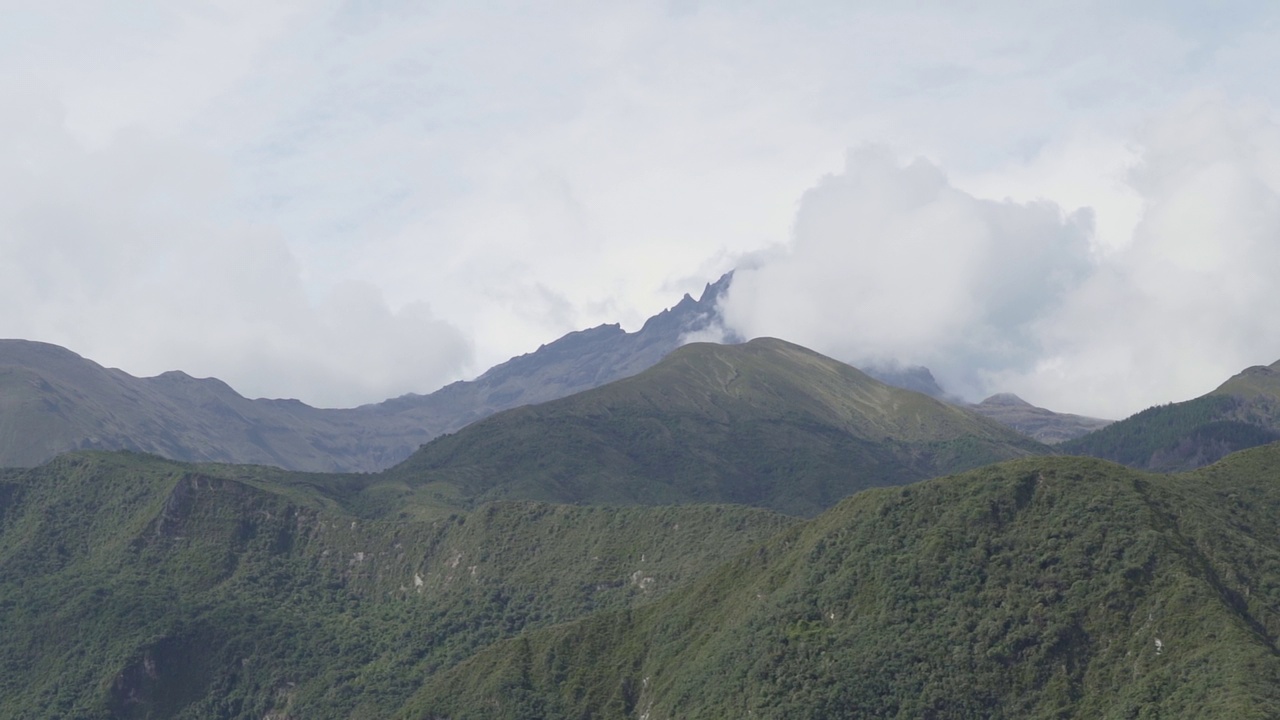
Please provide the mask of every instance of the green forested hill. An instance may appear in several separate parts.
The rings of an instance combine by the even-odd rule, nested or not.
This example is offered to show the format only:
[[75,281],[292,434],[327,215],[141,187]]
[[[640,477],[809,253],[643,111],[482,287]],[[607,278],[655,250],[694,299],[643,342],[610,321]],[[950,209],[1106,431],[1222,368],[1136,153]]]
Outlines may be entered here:
[[300,474],[262,467],[182,464],[135,453],[75,453],[34,469],[0,471],[0,718],[451,718],[1260,718],[1280,717],[1280,443],[1254,448],[1193,472],[1157,476],[1088,457],[1027,457],[910,485],[867,489],[806,521],[740,505],[593,506],[738,499],[811,514],[836,493],[1042,448],[967,412],[876,383],[852,368],[786,343],[765,340],[734,347],[691,345],[644,374],[565,401],[516,411],[434,443],[396,471],[378,475]]
[[1153,407],[1091,433],[1055,446],[1059,452],[1098,457],[1137,468],[1164,472],[1194,469],[1216,461],[1235,451],[1280,440],[1280,365],[1279,361],[1269,366],[1256,366],[1244,370],[1207,395],[1188,401]]
[[1269,445],[1184,476],[1149,475],[1087,458],[1044,458],[1016,461],[896,489],[867,490],[649,606],[609,612],[505,641],[432,680],[401,715],[406,718],[833,718],[1280,718],[1280,445]]
[[678,349],[657,365],[636,376],[567,398],[502,413],[432,442],[371,485],[365,496],[370,503],[397,507],[413,497],[465,505],[497,499],[524,498],[551,502],[624,505],[723,502],[757,505],[792,514],[812,515],[865,487],[900,484],[1010,458],[1050,452],[1048,448],[997,423],[925,395],[885,385],[849,366],[779,339],[758,339],[742,345],[691,344]]
[[599,611],[627,607],[657,598],[795,521],[766,511],[740,507],[578,508],[523,502],[490,504],[469,513],[439,513],[434,521],[378,521],[352,515],[342,508],[333,489],[351,478],[283,475],[251,468],[183,465],[133,453],[66,455],[38,469],[0,474],[0,716],[7,718],[383,718],[394,712],[431,675],[503,637]]
[[0,716],[20,718],[725,718],[1271,718],[1280,710],[1280,443],[1232,455],[1216,465],[1181,475],[1151,475],[1089,458],[1045,457],[1017,460],[903,487],[867,489],[806,523],[745,507],[705,506],[609,509],[501,501],[467,513],[438,508],[430,520],[373,519],[347,511],[352,476],[285,475],[253,468],[185,465],[134,454],[76,453],[34,470],[0,472]]

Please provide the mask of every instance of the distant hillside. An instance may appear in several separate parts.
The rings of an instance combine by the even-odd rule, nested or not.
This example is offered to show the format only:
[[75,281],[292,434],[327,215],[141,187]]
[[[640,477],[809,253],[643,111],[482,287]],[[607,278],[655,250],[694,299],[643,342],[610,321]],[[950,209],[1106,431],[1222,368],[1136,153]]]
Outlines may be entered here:
[[399,718],[598,718],[943,718],[1280,718],[1280,508],[1280,444],[1236,455],[1221,464],[1186,476],[1151,476],[1088,458],[1038,458],[1012,462],[902,488],[865,491],[651,605],[600,614],[502,642],[430,680]]
[[1056,444],[1079,437],[1106,426],[1113,421],[1070,414],[1058,413],[1032,405],[1016,395],[1004,393],[989,397],[971,408],[976,412],[1046,444]]
[[765,338],[738,345],[696,343],[684,346],[639,375],[559,400],[504,412],[431,442],[368,489],[390,508],[417,496],[470,504],[498,499],[532,499],[552,502],[619,505],[724,502],[754,505],[798,515],[813,515],[863,487],[900,484],[1014,457],[1049,452],[1048,448],[992,421],[921,394],[884,385],[852,367],[784,341]]
[[884,366],[863,368],[866,373],[885,384],[922,393],[947,403],[966,407],[981,415],[1043,443],[1052,445],[1081,436],[1105,426],[1112,421],[1070,414],[1059,413],[1032,405],[1015,395],[1007,393],[996,394],[977,404],[972,404],[947,392],[939,385],[929,369],[921,366]]
[[1209,394],[1192,400],[1153,407],[1087,435],[1057,446],[1061,452],[1104,458],[1136,468],[1167,472],[1191,469],[1212,463],[1235,451],[1268,443],[1280,439],[1280,361],[1268,367],[1257,366],[1246,369]]
[[386,430],[376,410],[323,411],[292,401],[245,399],[219,380],[200,380],[176,371],[144,380],[98,365],[60,347],[37,342],[0,340],[0,462],[12,466],[34,466],[62,452],[79,449],[132,449],[186,460],[260,463],[310,469],[338,469],[338,457],[356,458],[372,467],[392,464],[408,452],[403,430],[399,437]]
[[455,383],[428,395],[410,395],[353,409],[318,409],[293,400],[248,400],[217,379],[196,379],[178,371],[141,379],[104,367],[57,346],[21,340],[0,340],[0,466],[33,467],[63,452],[80,449],[132,449],[180,460],[264,464],[304,471],[365,472],[391,467],[432,438],[504,409],[558,398],[634,374],[650,366],[679,345],[686,334],[703,330],[715,322],[714,304],[731,279],[729,275],[708,286],[697,302],[687,295],[678,305],[649,319],[639,332],[627,333],[615,324],[577,332],[495,367],[473,381]]
[[431,522],[382,522],[348,514],[331,496],[350,478],[290,475],[241,467],[189,466],[131,453],[76,453],[34,470],[0,473],[0,714],[9,718],[143,719],[182,718],[386,718],[395,712],[427,678],[499,639],[601,610],[627,608],[657,599],[795,521],[765,511],[739,507],[634,508],[619,510],[512,503],[490,504],[472,513],[441,514]]
[[964,404],[960,400],[946,392],[937,382],[932,373],[928,368],[921,366],[909,366],[889,365],[860,367],[866,374],[887,385],[921,393],[942,401],[954,404]]

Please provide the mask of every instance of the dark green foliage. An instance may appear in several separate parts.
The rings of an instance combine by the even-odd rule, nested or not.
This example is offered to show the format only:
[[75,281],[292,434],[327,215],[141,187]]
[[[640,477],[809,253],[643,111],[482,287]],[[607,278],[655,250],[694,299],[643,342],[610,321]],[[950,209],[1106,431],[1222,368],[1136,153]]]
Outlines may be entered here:
[[1098,457],[1141,469],[1163,472],[1188,470],[1208,465],[1236,451],[1280,440],[1280,361],[1268,367],[1256,366],[1244,370],[1207,395],[1188,401],[1149,408],[1131,417],[1074,440],[1055,446],[1060,452]]
[[347,514],[336,500],[350,478],[288,475],[265,469],[183,465],[133,453],[71,455],[0,482],[0,708],[1,717],[260,718],[388,717],[425,679],[489,644],[522,631],[653,600],[794,521],[763,511],[738,507],[639,508],[624,510],[504,503],[429,521],[375,521]]
[[1272,427],[1275,418],[1257,416],[1258,401],[1249,401],[1231,395],[1211,394],[1193,400],[1153,407],[1082,437],[1059,444],[1056,449],[1067,454],[1086,455],[1110,460],[1132,467],[1164,472],[1191,469],[1209,464],[1235,451],[1268,443],[1280,439],[1280,432]]
[[344,513],[332,498],[347,480],[281,476],[285,494],[270,491],[272,474],[250,468],[192,467],[131,454],[67,456],[42,469],[4,476],[0,543],[0,700],[8,716],[37,718],[386,717],[512,718],[835,717],[1037,718],[1275,717],[1280,704],[1280,445],[1268,445],[1192,474],[1154,477],[1085,458],[1021,460],[898,489],[867,490],[803,525],[744,508],[702,507],[613,510],[506,502],[428,522],[371,520]]
[[429,682],[402,717],[482,718],[517,701],[540,710],[540,717],[757,718],[1272,718],[1280,712],[1280,444],[1240,454],[1195,474],[1153,477],[1094,460],[1053,458],[1018,461],[904,488],[865,491],[651,606],[603,614],[497,645]]

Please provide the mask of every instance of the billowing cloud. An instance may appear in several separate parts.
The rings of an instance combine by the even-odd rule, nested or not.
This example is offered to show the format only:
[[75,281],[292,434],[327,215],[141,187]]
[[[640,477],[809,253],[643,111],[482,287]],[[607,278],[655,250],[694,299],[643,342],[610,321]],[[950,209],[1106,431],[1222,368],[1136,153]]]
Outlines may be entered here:
[[851,152],[843,172],[824,178],[801,202],[791,241],[739,272],[723,306],[728,324],[744,335],[782,335],[856,364],[921,364],[931,367],[947,389],[974,399],[995,391],[1012,391],[1056,409],[1120,418],[1149,405],[1201,395],[1245,367],[1280,360],[1280,211],[1280,128],[1259,108],[1241,108],[1216,95],[1195,95],[1148,125],[1132,146],[1136,163],[1125,176],[1125,195],[1135,199],[1140,212],[1127,237],[1095,238],[1092,208],[1067,211],[1048,201],[1019,202],[982,199],[951,186],[939,168],[923,158],[904,164],[883,148]]
[[174,369],[222,378],[247,395],[299,396],[318,404],[342,406],[380,399],[414,388],[432,388],[457,377],[470,359],[470,344],[458,329],[436,318],[423,302],[392,309],[374,286],[350,280],[318,293],[305,288],[301,267],[275,227],[236,220],[224,205],[228,170],[221,160],[139,130],[120,132],[97,150],[87,150],[64,131],[58,103],[33,93],[20,114],[0,118],[0,245],[0,308],[0,336],[36,339],[64,345],[101,363],[144,375]]
[[903,166],[884,148],[865,148],[850,153],[843,172],[823,178],[801,201],[791,242],[780,254],[762,256],[756,266],[740,269],[722,307],[729,326],[746,336],[773,335],[785,337],[857,364],[907,363],[928,365],[953,392],[977,391],[986,372],[1031,366],[1041,356],[1034,324],[1078,287],[1090,270],[1091,215],[1086,209],[1067,213],[1053,203],[998,202],[976,198],[951,186],[939,168],[921,158]]
[[1216,95],[1191,99],[1148,127],[1139,139],[1140,163],[1131,170],[1130,185],[1142,199],[1143,214],[1126,246],[1104,256],[1096,272],[1059,308],[1040,319],[1037,330],[1044,354],[1031,371],[1009,371],[991,380],[1054,405],[1120,417],[1148,405],[1193,397],[1208,391],[1244,367],[1280,360],[1280,221],[1280,127],[1259,109],[1234,106]]
[[[911,310],[920,322],[885,325],[851,314],[866,336],[830,349],[928,362],[971,391],[1002,379],[1034,391],[1088,343],[1027,319],[1070,318],[1072,287],[1099,287],[1105,269],[1082,269],[1081,236],[1097,262],[1128,246],[1153,189],[1139,190],[1123,172],[1136,158],[1134,126],[1198,87],[1217,88],[1229,102],[1279,103],[1275,6],[1234,2],[1219,6],[1027,3],[980,9],[953,4],[669,2],[421,3],[204,0],[94,7],[72,0],[13,6],[0,45],[1,202],[0,331],[54,341],[137,374],[172,368],[223,376],[245,392],[327,403],[378,400],[380,394],[429,391],[576,329],[613,321],[631,329],[687,291],[796,234],[779,265],[760,265],[760,282],[780,288],[811,257],[864,272],[860,287],[884,289],[883,312]],[[892,179],[894,205],[845,213],[839,195],[876,195],[841,166],[846,149],[868,143],[893,146],[903,162],[857,160],[858,171]],[[874,261],[888,271],[910,264],[912,293],[857,264]],[[835,337],[824,327],[795,313],[789,321],[816,341]],[[779,335],[786,328],[763,307],[738,309]],[[955,242],[934,248],[920,238],[954,223]],[[832,300],[870,311],[875,302],[846,288]],[[877,223],[894,246],[869,239],[847,223]],[[796,200],[825,173],[833,180],[806,197],[799,221]],[[905,262],[891,246],[929,253]],[[1005,255],[1020,267],[1010,274],[997,269]],[[222,307],[211,304],[200,292],[225,295]],[[157,288],[176,302],[155,304]]]

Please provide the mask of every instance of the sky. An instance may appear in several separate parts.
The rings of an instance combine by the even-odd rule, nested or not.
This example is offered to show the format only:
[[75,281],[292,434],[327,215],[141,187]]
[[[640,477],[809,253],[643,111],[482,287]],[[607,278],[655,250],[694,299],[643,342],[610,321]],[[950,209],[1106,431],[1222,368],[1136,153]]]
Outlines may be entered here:
[[435,390],[575,330],[618,321],[628,330],[733,268],[738,272],[721,308],[727,325],[742,336],[778,335],[857,365],[928,365],[946,389],[973,400],[1005,390],[1052,409],[1112,418],[1205,393],[1242,368],[1280,360],[1280,12],[1273,3],[1085,2],[648,2],[145,1],[107,3],[54,0],[6,5],[0,32],[0,335],[55,343],[141,377],[173,369],[221,378],[249,397],[293,397],[331,408]]

